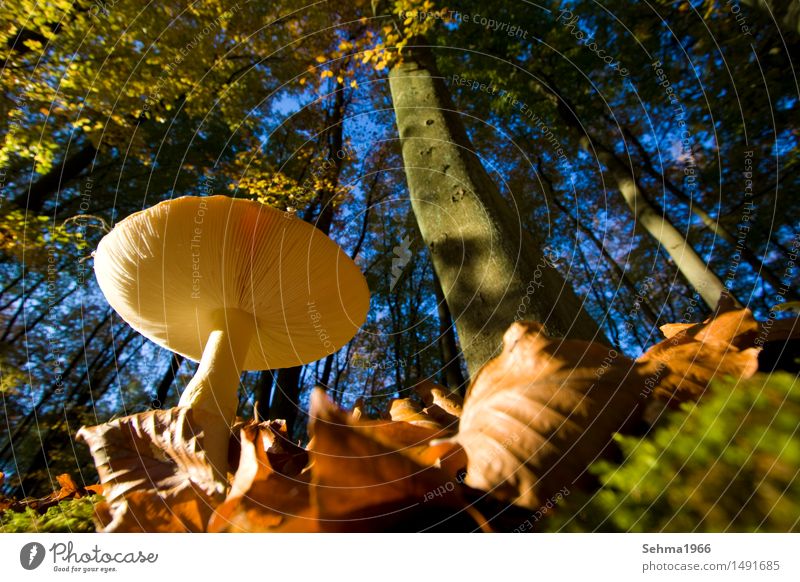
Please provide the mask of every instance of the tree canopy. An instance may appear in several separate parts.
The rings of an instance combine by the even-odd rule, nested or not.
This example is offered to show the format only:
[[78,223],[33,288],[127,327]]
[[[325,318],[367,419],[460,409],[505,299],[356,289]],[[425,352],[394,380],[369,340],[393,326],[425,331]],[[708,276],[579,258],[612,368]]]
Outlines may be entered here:
[[[258,201],[313,224],[337,243],[364,273],[372,297],[366,323],[347,345],[316,362],[294,367],[241,374],[238,417],[249,424],[241,455],[261,455],[257,435],[289,441],[280,454],[307,460],[308,426],[334,455],[339,437],[368,455],[399,443],[356,419],[402,420],[402,413],[432,432],[399,438],[416,445],[456,423],[464,451],[484,450],[469,439],[503,425],[496,407],[509,385],[480,389],[489,369],[500,375],[514,321],[536,321],[525,333],[562,338],[587,351],[580,363],[542,339],[531,340],[531,361],[546,356],[569,366],[645,368],[668,326],[697,324],[731,311],[762,326],[745,340],[724,340],[737,356],[691,352],[734,380],[715,380],[716,391],[760,369],[798,371],[792,311],[797,309],[800,211],[797,126],[800,29],[795,13],[774,3],[707,0],[611,3],[577,0],[566,2],[401,0],[305,3],[244,1],[18,0],[0,10],[0,391],[2,402],[0,469],[5,495],[41,497],[58,488],[56,475],[70,472],[84,485],[98,481],[90,450],[98,441],[74,444],[79,429],[138,414],[158,415],[175,407],[198,365],[143,338],[112,310],[92,274],[93,254],[103,236],[132,213],[181,196],[224,195]],[[616,474],[600,463],[591,470],[610,488],[586,505],[597,509],[590,519],[559,517],[549,528],[656,527],[668,508],[636,527],[633,507],[608,516],[652,453],[650,447],[679,430],[677,413],[658,424],[651,406],[639,424],[601,415],[627,459]],[[522,493],[514,482],[497,501],[534,510],[553,497],[567,476]],[[508,475],[481,471],[472,457],[464,488],[500,487]],[[707,410],[683,410],[694,431],[712,414],[725,414],[726,404],[714,399]],[[697,400],[714,373],[687,397],[657,372],[665,399]],[[794,380],[787,374],[774,384],[759,376],[745,385],[783,394]],[[416,487],[435,489],[453,481],[437,466]],[[428,418],[466,395],[465,415]],[[523,457],[533,437],[525,434],[500,448]],[[670,464],[685,460],[683,441],[665,447]],[[751,422],[762,423],[769,411],[757,397]],[[558,409],[560,414],[595,414],[589,404]],[[317,466],[319,479],[343,487],[326,466]],[[386,470],[402,477],[410,472],[403,459]],[[338,501],[321,499],[316,510],[327,516]],[[584,468],[600,453],[586,444]],[[530,465],[524,483],[544,480]],[[797,523],[775,521],[775,528],[797,530]],[[447,394],[434,403],[431,382]],[[757,510],[748,506],[747,525],[757,522]],[[232,516],[237,502],[229,498],[223,506]]]

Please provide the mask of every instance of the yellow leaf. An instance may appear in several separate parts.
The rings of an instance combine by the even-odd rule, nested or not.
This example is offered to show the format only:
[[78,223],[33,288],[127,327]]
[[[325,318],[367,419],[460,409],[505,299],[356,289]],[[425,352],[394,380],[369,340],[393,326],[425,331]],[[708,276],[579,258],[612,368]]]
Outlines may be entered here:
[[320,55],[316,57],[316,61],[319,63],[323,63],[327,60],[325,56],[321,55]]

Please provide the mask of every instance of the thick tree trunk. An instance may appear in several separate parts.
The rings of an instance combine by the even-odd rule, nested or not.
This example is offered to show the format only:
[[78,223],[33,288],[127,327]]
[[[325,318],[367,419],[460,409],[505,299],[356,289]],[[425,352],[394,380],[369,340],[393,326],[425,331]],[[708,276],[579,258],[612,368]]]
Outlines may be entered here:
[[[503,198],[476,155],[459,116],[454,110],[446,87],[436,68],[433,56],[426,47],[405,49],[402,62],[394,66],[389,75],[390,85],[412,206],[423,238],[430,250],[434,266],[456,325],[470,374],[474,375],[482,365],[497,354],[504,333],[524,305],[525,317],[543,323],[550,335],[604,341],[604,337],[571,288],[544,257],[534,236],[522,229],[521,222]],[[424,39],[417,39],[418,44],[425,44]]]
[[443,362],[442,367],[445,383],[452,391],[457,391],[463,395],[466,389],[466,383],[461,370],[459,352],[455,336],[455,328],[438,278],[434,273],[434,288],[437,304],[439,327],[439,343]]

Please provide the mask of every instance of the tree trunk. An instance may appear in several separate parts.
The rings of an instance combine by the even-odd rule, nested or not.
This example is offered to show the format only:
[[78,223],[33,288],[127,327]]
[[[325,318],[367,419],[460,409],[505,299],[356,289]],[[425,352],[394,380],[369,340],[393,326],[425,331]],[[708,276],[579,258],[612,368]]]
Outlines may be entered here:
[[[343,129],[345,109],[344,86],[341,82],[337,83],[333,106],[326,118],[326,130],[322,135],[327,141],[328,159],[334,163],[329,174],[332,186],[330,190],[319,193],[318,200],[320,209],[314,225],[326,235],[330,233],[334,217],[334,208],[333,204],[340,175],[344,164],[343,149]],[[269,406],[269,419],[285,419],[289,435],[293,434],[293,426],[297,418],[299,405],[301,366],[283,369],[278,371],[271,402]]]
[[169,365],[157,388],[155,399],[152,404],[153,408],[162,408],[168,396],[170,388],[174,381],[178,371],[185,357],[179,354],[175,353],[171,356]]
[[34,183],[30,187],[27,192],[14,200],[16,205],[35,213],[41,212],[46,201],[61,190],[60,189],[79,176],[84,169],[90,166],[95,158],[97,151],[93,145],[87,144],[75,153],[68,157],[61,163],[54,166],[50,171],[43,175]]
[[[700,218],[705,228],[718,237],[733,247],[738,249],[743,260],[748,263],[758,276],[768,283],[777,291],[783,286],[780,279],[764,262],[764,256],[760,257],[748,246],[739,242],[738,238],[726,228],[700,205],[699,201],[686,194],[683,190],[658,171],[645,147],[629,128],[625,127],[623,131],[626,138],[635,146],[642,160],[644,169],[652,178],[663,182],[666,189],[674,195],[677,199],[690,208],[693,213]],[[619,163],[622,163],[607,145],[600,145],[604,150],[615,156]],[[797,300],[797,295],[788,296],[786,301]]]
[[275,373],[271,370],[264,370],[259,373],[256,384],[255,393],[255,410],[259,420],[265,420],[270,418],[270,403],[271,397],[275,384]]
[[286,425],[290,435],[293,435],[293,427],[298,414],[299,401],[298,403],[300,380],[302,366],[291,367],[278,370],[269,408],[269,418],[274,419],[282,419],[286,421]]
[[594,149],[589,147],[589,136],[577,116],[575,105],[559,90],[552,77],[540,72],[547,84],[542,84],[542,88],[554,96],[558,113],[567,126],[575,133],[582,146],[590,155],[594,155],[611,173],[626,203],[633,211],[636,222],[644,228],[660,245],[667,252],[689,284],[712,310],[716,307],[720,296],[723,291],[727,292],[721,280],[713,273],[666,216],[658,213],[644,195],[632,172],[619,158],[601,147]]
[[[430,49],[418,46],[404,50],[403,61],[393,67],[389,75],[390,85],[412,206],[423,238],[430,250],[434,267],[454,318],[470,374],[474,375],[482,365],[496,355],[502,343],[503,335],[524,304],[526,318],[540,321],[551,335],[599,341],[605,340],[597,325],[587,313],[571,288],[544,257],[534,236],[521,228],[521,219],[512,212],[476,155],[457,112],[453,109],[447,89],[436,67]],[[417,38],[415,44],[426,45],[425,39]]]
[[691,287],[698,292],[710,309],[716,308],[721,294],[727,290],[722,282],[710,269],[694,250],[686,239],[674,226],[666,216],[657,212],[642,193],[633,177],[612,168],[611,172],[624,199],[633,212],[637,224],[641,225],[659,244],[670,256]]
[[439,327],[439,343],[442,356],[442,367],[445,383],[451,390],[456,391],[463,395],[466,390],[466,383],[461,370],[459,352],[456,341],[453,321],[438,279],[434,272],[433,281],[437,304]]

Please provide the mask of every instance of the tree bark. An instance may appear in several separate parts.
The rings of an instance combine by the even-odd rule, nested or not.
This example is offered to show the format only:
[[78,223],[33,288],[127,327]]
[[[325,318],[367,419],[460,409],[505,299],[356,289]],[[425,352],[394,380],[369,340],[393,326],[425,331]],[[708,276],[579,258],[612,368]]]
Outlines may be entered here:
[[636,223],[646,230],[659,244],[674,262],[691,287],[698,293],[710,309],[715,309],[722,293],[727,291],[723,283],[695,251],[684,236],[675,227],[665,214],[658,213],[643,194],[634,176],[615,165],[612,156],[599,149],[597,155],[599,159],[610,171],[624,200],[633,212]]
[[466,383],[461,370],[459,352],[455,336],[455,328],[439,281],[434,272],[433,281],[437,304],[439,327],[439,343],[442,356],[442,367],[445,383],[450,390],[457,391],[463,395],[466,390]]
[[91,165],[97,153],[96,149],[92,144],[88,144],[55,166],[31,185],[27,192],[14,200],[15,204],[20,207],[25,208],[30,212],[38,213],[42,211],[45,202],[69,183],[80,175],[83,170]]
[[264,370],[259,373],[256,384],[255,393],[255,409],[259,420],[270,419],[270,404],[271,396],[275,383],[275,373],[271,370]]
[[299,402],[298,401],[300,381],[302,366],[281,369],[277,372],[269,410],[269,418],[274,420],[278,419],[282,419],[286,421],[286,425],[290,435],[293,434],[293,427],[298,415]]
[[185,358],[179,354],[175,353],[171,356],[169,365],[157,388],[155,399],[152,404],[154,408],[162,408],[169,394],[169,390],[177,375],[177,373]]
[[[759,258],[749,246],[740,244],[736,236],[727,229],[701,206],[698,200],[693,199],[664,175],[658,171],[645,147],[629,128],[625,127],[623,131],[626,138],[634,144],[642,160],[644,169],[652,178],[662,181],[666,189],[670,192],[680,201],[689,207],[694,214],[700,218],[705,228],[718,237],[733,247],[738,248],[744,261],[748,263],[758,276],[771,285],[776,291],[781,288],[782,284],[779,277],[764,263],[763,256]],[[601,144],[603,149],[613,154],[610,147]],[[796,300],[797,296],[793,295],[786,300]]]
[[485,170],[467,135],[458,113],[454,110],[447,90],[424,38],[417,38],[414,47],[404,50],[403,60],[392,68],[389,79],[412,207],[424,240],[430,250],[434,267],[454,318],[470,374],[474,375],[482,365],[497,354],[505,331],[516,318],[525,299],[525,317],[542,322],[550,335],[599,341],[606,341],[597,325],[587,313],[572,289],[544,257],[534,236],[522,229],[520,218],[514,214]]

